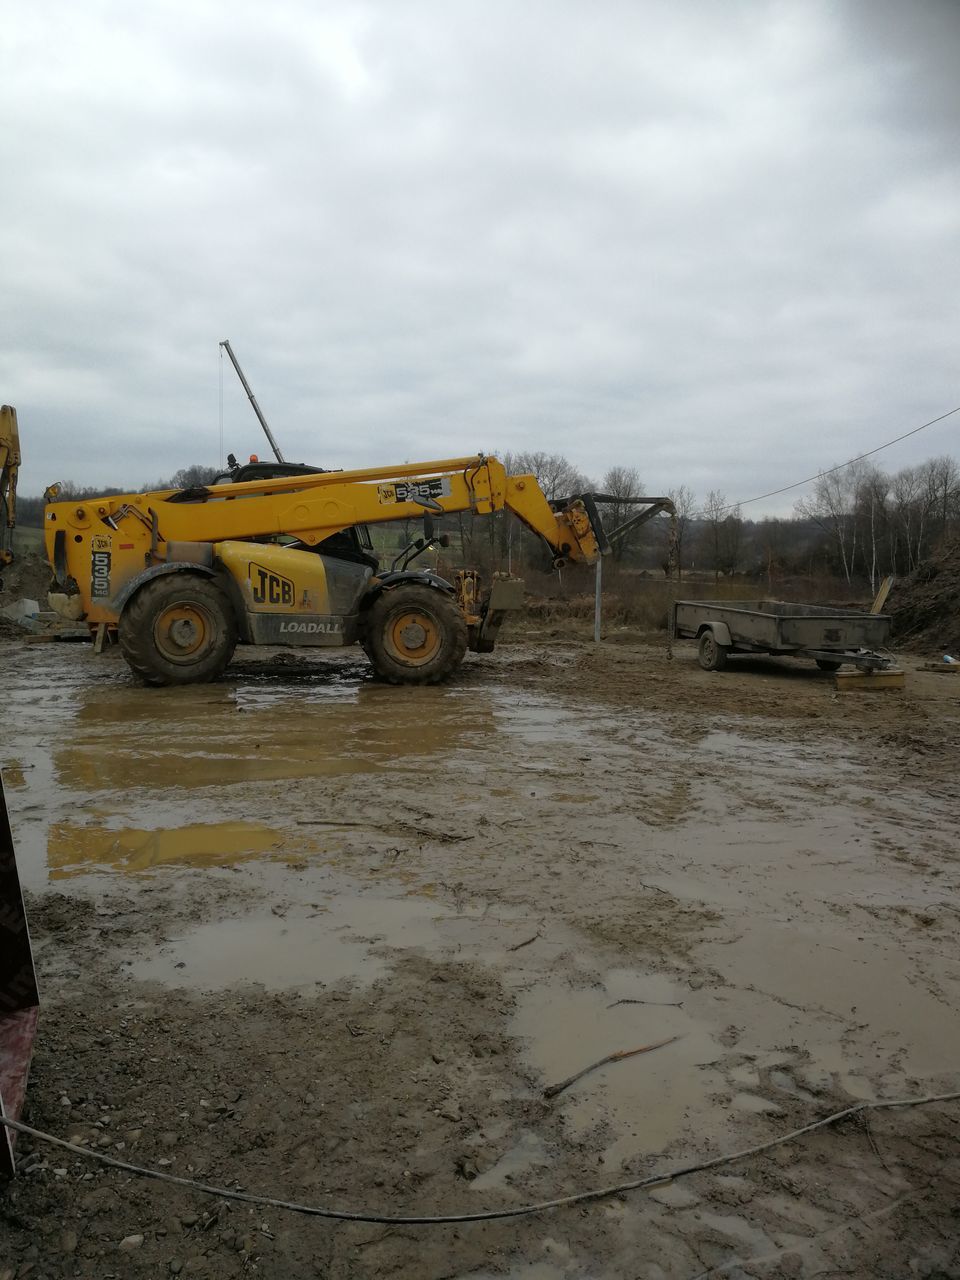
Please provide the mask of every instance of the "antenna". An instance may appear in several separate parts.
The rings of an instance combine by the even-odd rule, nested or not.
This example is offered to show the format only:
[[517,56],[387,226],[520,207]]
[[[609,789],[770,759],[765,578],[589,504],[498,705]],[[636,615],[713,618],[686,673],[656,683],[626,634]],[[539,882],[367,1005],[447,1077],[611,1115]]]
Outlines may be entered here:
[[251,389],[228,340],[222,340],[219,345],[229,357],[272,449],[277,461],[281,463],[285,462],[278,445]]

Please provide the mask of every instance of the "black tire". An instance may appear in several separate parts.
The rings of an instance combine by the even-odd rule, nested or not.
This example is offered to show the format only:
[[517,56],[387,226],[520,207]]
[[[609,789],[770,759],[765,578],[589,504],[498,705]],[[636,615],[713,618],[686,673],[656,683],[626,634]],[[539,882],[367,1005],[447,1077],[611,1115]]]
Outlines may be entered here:
[[123,656],[134,673],[150,685],[182,685],[212,681],[220,675],[232,657],[237,640],[236,619],[229,599],[216,583],[197,573],[183,571],[153,579],[140,588],[125,606],[119,619],[119,640]]
[[841,660],[823,659],[816,659],[816,665],[820,670],[828,672],[835,672],[843,665]]
[[730,646],[723,645],[718,642],[712,630],[706,630],[700,635],[698,647],[698,660],[701,667],[707,671],[720,671],[726,667]]
[[363,642],[363,646],[376,672],[391,683],[436,684],[448,678],[461,665],[467,646],[467,627],[464,617],[453,599],[436,588],[409,583],[384,591],[369,609]]

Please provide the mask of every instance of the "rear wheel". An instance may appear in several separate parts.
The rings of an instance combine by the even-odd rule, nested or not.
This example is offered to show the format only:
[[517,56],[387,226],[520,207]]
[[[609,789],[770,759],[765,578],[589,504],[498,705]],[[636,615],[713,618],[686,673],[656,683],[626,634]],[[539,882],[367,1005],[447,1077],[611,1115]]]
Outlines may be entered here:
[[816,665],[821,670],[829,672],[836,672],[842,665],[841,660],[825,659],[816,659]]
[[698,648],[698,662],[705,671],[720,671],[726,667],[729,650],[729,646],[719,644],[712,630],[705,630],[700,637]]
[[363,646],[378,674],[393,683],[434,684],[448,678],[462,662],[467,647],[467,629],[465,619],[453,599],[435,588],[410,583],[384,591],[372,605],[368,617]]
[[120,617],[119,636],[121,649],[130,668],[147,683],[157,685],[179,685],[212,681],[221,673],[232,657],[237,638],[236,622],[230,602],[219,586],[196,573],[179,572],[153,579],[138,590],[125,607]]

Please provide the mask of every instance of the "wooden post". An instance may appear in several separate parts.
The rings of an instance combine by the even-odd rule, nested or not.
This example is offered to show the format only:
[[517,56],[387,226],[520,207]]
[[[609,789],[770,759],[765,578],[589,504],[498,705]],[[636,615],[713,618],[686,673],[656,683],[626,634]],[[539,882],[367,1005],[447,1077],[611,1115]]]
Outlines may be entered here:
[[599,644],[601,637],[602,595],[602,556],[598,556],[595,566],[595,605],[594,628],[594,642]]

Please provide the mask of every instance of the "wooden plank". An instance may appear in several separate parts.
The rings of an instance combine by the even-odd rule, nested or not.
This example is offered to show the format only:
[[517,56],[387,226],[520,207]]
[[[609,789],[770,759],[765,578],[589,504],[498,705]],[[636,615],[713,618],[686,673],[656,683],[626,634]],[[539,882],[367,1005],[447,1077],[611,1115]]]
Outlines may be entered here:
[[895,578],[891,575],[884,579],[870,608],[870,613],[876,615],[881,613],[885,604],[890,591],[894,583]]
[[960,670],[960,663],[953,664],[942,662],[929,662],[922,665],[922,670],[932,672],[944,674],[957,674]]
[[870,692],[893,689],[903,689],[905,685],[905,673],[900,669],[888,670],[874,672],[850,671],[840,671],[835,674],[835,686],[839,691]]

